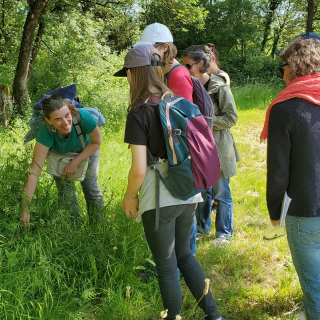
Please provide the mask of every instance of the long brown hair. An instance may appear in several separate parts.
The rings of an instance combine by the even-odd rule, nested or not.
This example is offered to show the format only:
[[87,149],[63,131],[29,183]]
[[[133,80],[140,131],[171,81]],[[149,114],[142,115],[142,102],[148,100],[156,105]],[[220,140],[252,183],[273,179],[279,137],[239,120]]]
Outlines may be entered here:
[[[153,96],[157,96],[161,97],[164,93],[168,92],[168,95],[165,97],[173,96],[173,94],[168,87],[164,84],[162,70],[160,66],[149,66],[136,67],[130,69],[131,74],[130,89],[130,104],[128,108],[128,111],[137,107],[137,105],[145,101]],[[158,54],[152,55],[152,60],[160,61]]]

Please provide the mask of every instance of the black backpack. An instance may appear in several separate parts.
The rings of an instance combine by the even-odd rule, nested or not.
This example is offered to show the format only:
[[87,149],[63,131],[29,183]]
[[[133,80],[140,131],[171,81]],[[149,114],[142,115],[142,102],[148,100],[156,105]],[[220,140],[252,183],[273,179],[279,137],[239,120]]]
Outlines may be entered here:
[[[212,101],[211,98],[202,84],[198,78],[191,76],[191,78],[193,85],[193,91],[192,95],[193,99],[193,103],[197,105],[201,113],[205,119],[211,131],[212,131],[213,127],[214,117],[214,106]],[[169,81],[169,77],[172,71],[176,68],[180,67],[184,67],[183,65],[179,64],[177,64],[167,73],[164,76],[164,80],[167,85],[168,85]]]

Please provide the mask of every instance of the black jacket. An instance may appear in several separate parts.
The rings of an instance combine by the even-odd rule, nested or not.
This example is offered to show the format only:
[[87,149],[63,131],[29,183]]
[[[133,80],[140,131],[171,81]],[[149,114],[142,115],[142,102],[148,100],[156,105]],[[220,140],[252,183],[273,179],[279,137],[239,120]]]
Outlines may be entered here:
[[294,98],[277,104],[272,107],[270,115],[268,131],[267,166],[267,204],[271,220],[277,220],[280,218],[281,206],[285,190],[292,200],[288,211],[288,215],[302,217],[320,216],[320,106],[314,104],[304,99],[298,98]]

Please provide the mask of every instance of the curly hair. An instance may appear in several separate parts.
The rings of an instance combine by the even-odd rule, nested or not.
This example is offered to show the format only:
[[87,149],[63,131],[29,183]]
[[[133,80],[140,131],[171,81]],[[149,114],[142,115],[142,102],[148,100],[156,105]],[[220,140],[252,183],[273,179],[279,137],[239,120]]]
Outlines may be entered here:
[[203,65],[200,69],[200,72],[205,73],[209,70],[212,59],[212,54],[213,54],[209,47],[204,45],[193,45],[188,48],[184,50],[183,55],[184,57],[188,57],[197,63],[198,63],[203,60]]
[[279,56],[282,61],[288,64],[290,71],[290,80],[294,80],[295,78],[307,75],[316,74],[320,74],[320,40],[315,38],[307,38],[299,36],[294,39],[291,42],[286,48],[281,51]]

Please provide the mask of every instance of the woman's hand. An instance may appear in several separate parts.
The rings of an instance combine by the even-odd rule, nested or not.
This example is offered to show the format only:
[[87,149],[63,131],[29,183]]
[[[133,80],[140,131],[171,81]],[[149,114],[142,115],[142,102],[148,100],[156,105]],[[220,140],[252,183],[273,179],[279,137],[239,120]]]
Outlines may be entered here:
[[65,176],[68,178],[70,178],[71,175],[76,174],[77,170],[77,168],[79,164],[76,160],[77,159],[73,159],[73,160],[69,162],[67,166],[65,168],[63,174]]
[[271,222],[273,226],[276,226],[280,224],[280,220],[274,220],[270,219]]
[[32,163],[24,189],[24,194],[22,200],[22,210],[20,216],[20,223],[22,227],[30,228],[30,217],[29,204],[32,199],[35,190],[37,185],[38,179],[41,173],[49,148],[45,146],[38,142],[36,142],[34,149]]
[[26,209],[22,211],[20,215],[20,225],[25,228],[29,228],[30,226],[30,214],[29,210],[26,210]]
[[122,207],[125,211],[128,218],[137,218],[138,214],[139,206],[139,202],[138,198],[130,198],[125,195],[122,202]]

